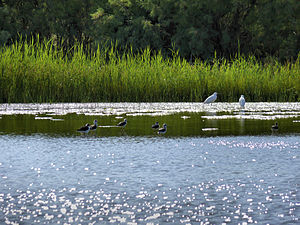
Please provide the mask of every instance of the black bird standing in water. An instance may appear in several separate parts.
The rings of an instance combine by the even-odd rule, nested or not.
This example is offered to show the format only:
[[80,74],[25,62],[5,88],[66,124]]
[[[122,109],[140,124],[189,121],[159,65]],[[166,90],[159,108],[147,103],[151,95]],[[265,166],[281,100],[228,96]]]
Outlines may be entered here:
[[161,128],[158,130],[158,134],[165,134],[167,130],[167,125],[165,124],[163,124],[163,128]]
[[86,125],[76,130],[79,132],[84,133],[88,133],[90,130],[90,124],[87,123]]
[[97,122],[98,124],[98,122],[95,118],[94,123],[91,127],[90,125],[90,130],[93,131],[95,131],[97,129],[98,125]]
[[279,129],[277,121],[274,126],[273,124],[271,129],[273,130],[271,131],[277,131]]
[[158,129],[159,127],[159,122],[157,122],[153,125],[152,126],[153,129]]
[[124,128],[127,124],[127,119],[124,119],[124,121],[117,124],[118,127],[123,127]]

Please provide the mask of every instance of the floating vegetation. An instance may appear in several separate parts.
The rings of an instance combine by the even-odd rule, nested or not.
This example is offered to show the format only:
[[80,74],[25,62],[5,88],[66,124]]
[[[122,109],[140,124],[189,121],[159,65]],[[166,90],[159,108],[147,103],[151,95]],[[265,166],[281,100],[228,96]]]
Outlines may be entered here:
[[185,120],[190,118],[190,116],[181,116],[181,118]]
[[51,120],[54,118],[50,117],[41,117],[37,116],[36,115],[35,120]]
[[[47,115],[47,117],[52,117],[56,115],[79,114],[94,116],[111,116],[115,115],[115,119],[123,119],[124,115],[137,116],[159,116],[170,115],[178,113],[207,113],[206,117],[214,116],[218,113],[235,114],[229,116],[240,117],[248,115],[260,115],[271,116],[275,114],[279,116],[282,115],[286,116],[291,115],[299,116],[300,110],[300,103],[266,102],[260,102],[258,103],[248,102],[246,109],[241,111],[237,103],[215,103],[210,106],[202,103],[190,103],[186,102],[182,103],[171,103],[163,102],[161,103],[60,103],[50,104],[46,103],[38,104],[0,104],[0,115],[18,115],[20,114],[25,115],[29,114],[39,117],[39,114]],[[182,119],[188,119],[189,116],[182,116]]]
[[[152,117],[171,115],[179,113],[206,113],[201,117],[208,119],[226,119],[235,118],[260,119],[258,118],[267,119],[280,118],[299,117],[300,113],[300,103],[266,103],[268,102],[252,103],[248,102],[246,109],[241,111],[238,103],[215,103],[210,106],[202,103],[63,103],[49,104],[45,103],[41,104],[0,104],[0,115],[12,115],[25,114],[35,115],[39,119],[50,119],[54,116],[58,116],[70,114],[82,114],[88,116],[115,116],[116,119],[123,119],[124,115],[131,116],[154,116]],[[180,118],[184,120],[190,118],[190,116],[184,115]],[[227,115],[218,115],[218,113],[224,113]],[[48,116],[41,117],[40,114]]]
[[218,130],[218,128],[203,128],[202,131],[214,131]]

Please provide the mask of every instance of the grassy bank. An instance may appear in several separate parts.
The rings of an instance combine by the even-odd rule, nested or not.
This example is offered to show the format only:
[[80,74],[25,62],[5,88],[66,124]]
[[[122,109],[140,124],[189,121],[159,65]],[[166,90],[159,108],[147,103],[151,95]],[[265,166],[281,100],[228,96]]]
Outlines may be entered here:
[[231,61],[221,61],[207,62],[197,61],[192,65],[185,60],[180,58],[175,54],[173,58],[165,59],[158,53],[154,53],[146,49],[136,56],[129,52],[120,56],[113,48],[100,50],[100,48],[89,56],[85,54],[81,45],[77,45],[67,53],[58,49],[52,41],[37,43],[15,42],[15,44],[0,50],[0,103],[11,102],[78,102],[137,101],[142,102],[165,101],[202,101],[209,95],[215,91],[219,93],[218,101],[237,101],[241,94],[244,94],[247,101],[300,101],[300,68],[299,59],[294,63],[279,64],[276,60],[263,65],[253,58],[240,57]]

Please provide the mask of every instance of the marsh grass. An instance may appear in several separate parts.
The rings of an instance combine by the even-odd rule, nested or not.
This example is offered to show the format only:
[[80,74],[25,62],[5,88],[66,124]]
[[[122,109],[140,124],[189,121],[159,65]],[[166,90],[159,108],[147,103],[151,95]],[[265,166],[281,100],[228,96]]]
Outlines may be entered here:
[[215,91],[219,93],[218,101],[237,101],[241,94],[245,95],[247,101],[299,101],[300,85],[300,71],[299,58],[293,63],[281,64],[275,60],[269,63],[262,64],[253,57],[238,57],[230,61],[216,59],[210,62],[205,62],[198,60],[191,64],[174,53],[172,58],[164,58],[160,52],[153,52],[148,49],[143,50],[138,54],[133,54],[130,48],[126,53],[120,54],[115,47],[103,48],[99,46],[96,51],[91,51],[87,54],[83,46],[78,44],[68,51],[64,51],[56,45],[54,41],[40,41],[30,42],[25,40],[16,42],[8,47],[3,47],[0,51],[0,103],[27,102],[118,102],[122,101],[137,102],[144,102],[165,101],[169,102],[186,101],[202,101],[209,95]]

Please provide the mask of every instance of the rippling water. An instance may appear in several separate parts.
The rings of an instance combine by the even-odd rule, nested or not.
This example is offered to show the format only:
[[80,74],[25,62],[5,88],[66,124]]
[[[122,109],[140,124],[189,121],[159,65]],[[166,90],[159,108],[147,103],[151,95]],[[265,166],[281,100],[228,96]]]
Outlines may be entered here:
[[128,224],[165,223],[174,223],[195,224],[201,222],[211,224],[231,223],[235,224],[243,222],[264,224],[299,223],[300,207],[299,187],[300,183],[300,164],[299,139],[295,137],[225,137],[203,138],[151,138],[137,137],[93,138],[89,137],[69,138],[53,138],[39,135],[29,136],[14,136],[6,135],[1,137],[0,152],[1,156],[0,165],[0,223],[19,222],[23,224],[42,223],[50,224],[63,223],[97,223],[124,222]]
[[[238,104],[234,103],[217,103],[209,105],[204,105],[201,103],[74,103],[52,104],[0,104],[0,134],[45,134],[63,136],[68,136],[81,135],[76,132],[77,129],[87,123],[91,124],[94,119],[98,119],[100,127],[93,135],[100,136],[118,136],[122,135],[135,136],[154,136],[155,132],[151,129],[151,125],[158,121],[162,127],[165,122],[168,126],[168,131],[166,136],[170,137],[199,136],[250,135],[271,135],[271,126],[277,121],[280,127],[278,134],[299,135],[300,131],[300,103],[247,103],[245,109],[241,110]],[[115,129],[115,125],[126,117],[128,121],[128,125],[125,130]]]
[[296,102],[292,103],[274,102],[262,102],[254,103],[252,102],[246,103],[245,109],[241,110],[238,103],[218,103],[208,104],[183,102],[185,103],[67,103],[45,104],[0,104],[0,115],[31,114],[46,114],[51,116],[64,115],[72,113],[97,116],[122,115],[126,114],[128,116],[157,116],[170,115],[183,112],[190,113],[200,113],[204,112],[214,117],[209,117],[212,119],[217,119],[216,114],[220,112],[232,113],[237,114],[236,118],[259,119],[263,120],[268,119],[287,118],[300,116],[300,103]]
[[[245,109],[246,115],[271,116],[263,119],[244,118],[245,126],[241,126],[240,118],[229,118],[235,115],[244,116],[235,104],[225,104],[215,112],[216,105],[207,106],[206,110],[188,113],[188,102],[176,105],[165,105],[166,109],[155,107],[148,111],[142,106],[139,111],[136,103],[131,105],[133,109],[112,105],[117,111],[107,116],[93,115],[83,115],[78,107],[64,113],[57,109],[61,114],[57,116],[52,106],[42,110],[45,105],[28,105],[22,109],[16,105],[0,105],[0,182],[0,224],[165,224],[300,224],[300,165],[299,116],[299,104],[284,104],[279,107],[269,104],[271,108],[256,106],[257,110],[251,108]],[[106,125],[115,123],[126,116],[130,122],[124,131],[114,128],[101,128],[95,133],[84,135],[76,134],[75,128],[86,120],[90,120],[96,116]],[[154,120],[167,121],[170,127],[166,135],[160,136],[150,130],[145,132]],[[284,131],[271,132],[269,125],[274,123],[274,115]],[[81,110],[107,111],[112,110],[95,104],[91,109],[86,105]],[[168,107],[178,109],[176,113],[165,115]],[[254,130],[256,135],[249,135],[250,130]],[[203,106],[190,104],[195,108]],[[155,113],[150,116],[143,113]],[[247,130],[241,135],[241,129]],[[19,108],[23,113],[16,113]],[[159,110],[162,114],[156,117]],[[236,136],[235,129],[239,131]]]

